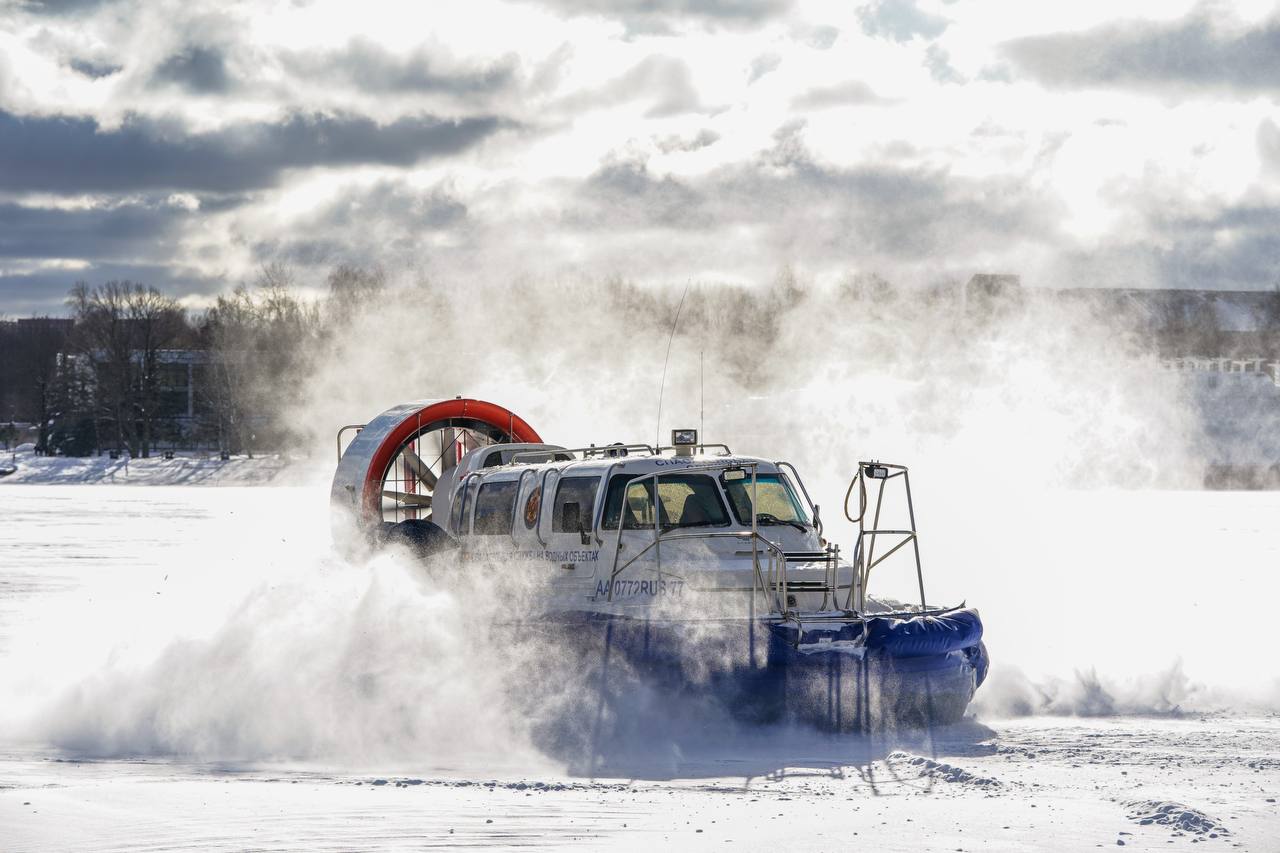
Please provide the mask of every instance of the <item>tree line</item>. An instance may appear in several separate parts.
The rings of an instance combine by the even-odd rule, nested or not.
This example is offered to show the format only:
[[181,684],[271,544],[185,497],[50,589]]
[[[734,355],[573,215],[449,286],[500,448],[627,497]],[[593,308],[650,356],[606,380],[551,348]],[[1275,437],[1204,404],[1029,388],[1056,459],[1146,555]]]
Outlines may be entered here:
[[[0,322],[0,445],[31,439],[42,452],[78,455],[114,450],[145,458],[160,448],[200,447],[238,453],[283,449],[299,443],[280,412],[294,410],[317,367],[316,354],[331,348],[346,321],[385,294],[388,280],[380,268],[338,265],[316,286],[303,287],[290,266],[274,262],[261,267],[254,280],[221,295],[205,310],[191,312],[155,289],[135,282],[77,283],[68,294],[69,317]],[[829,296],[831,309],[872,331],[881,326],[884,347],[904,345],[895,322],[905,317],[911,329],[938,332],[957,317],[972,340],[1025,311],[1032,320],[1052,315],[1065,302],[1083,303],[1100,323],[1131,340],[1136,348],[1166,357],[1220,357],[1280,359],[1280,290],[1233,292],[1082,288],[1063,290],[1023,288],[1016,276],[975,276],[966,284],[954,280],[929,287],[903,288],[875,274],[849,275]],[[706,284],[690,292],[683,326],[713,332],[742,350],[725,361],[754,371],[753,349],[780,336],[792,308],[815,295],[788,267],[769,288]],[[628,316],[661,318],[660,327],[671,328],[679,294],[614,278],[594,283],[610,309]],[[36,425],[30,437],[5,426],[13,420]]]
[[[146,458],[161,449],[203,447],[237,454],[288,447],[293,435],[277,414],[298,399],[315,354],[341,318],[382,293],[387,278],[381,269],[342,264],[328,272],[321,297],[307,297],[287,264],[264,264],[253,283],[239,285],[201,312],[186,311],[175,299],[145,284],[121,279],[94,286],[78,281],[67,296],[70,318],[37,317],[0,324],[0,441],[33,440],[39,453],[80,456],[109,450]],[[20,436],[13,422],[32,423],[34,434]]]

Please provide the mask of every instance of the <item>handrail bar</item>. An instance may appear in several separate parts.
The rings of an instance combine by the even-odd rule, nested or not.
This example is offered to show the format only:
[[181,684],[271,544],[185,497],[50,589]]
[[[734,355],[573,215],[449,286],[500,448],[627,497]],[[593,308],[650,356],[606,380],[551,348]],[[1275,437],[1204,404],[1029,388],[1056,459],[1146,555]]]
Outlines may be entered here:
[[[678,449],[675,445],[655,446],[644,443],[632,444],[596,445],[574,448],[550,448],[520,451],[512,454],[510,464],[523,461],[527,458],[579,453],[584,454],[584,459],[575,461],[584,461],[588,458],[599,457],[610,458],[610,454],[620,451],[632,452],[642,450],[651,456],[659,455],[665,451]],[[730,456],[734,453],[726,443],[705,443],[691,446],[696,450],[705,450],[711,448],[720,448],[725,456]],[[552,458],[546,461],[557,461]]]
[[512,454],[511,463],[521,461],[523,457],[530,457],[553,456],[559,454],[583,453],[585,459],[558,460],[550,459],[546,461],[584,461],[592,456],[602,455],[608,458],[608,452],[639,450],[647,450],[650,455],[656,455],[654,447],[647,444],[629,444],[627,445],[607,445],[573,448],[548,448],[536,450],[519,451]]
[[781,473],[784,466],[790,469],[792,475],[799,486],[804,497],[809,506],[813,516],[813,525],[816,529],[817,533],[821,537],[823,529],[819,516],[818,506],[813,502],[794,464],[784,460],[779,460],[774,463],[775,466]]
[[[658,479],[665,473],[672,473],[659,470],[641,474],[627,481],[622,493],[625,502],[627,492],[633,484],[649,479],[654,479],[653,499],[654,525],[655,540],[639,553],[646,553],[650,547],[659,548],[663,533],[660,528],[660,497],[658,493]],[[612,602],[613,584],[619,571],[618,564],[618,555],[621,549],[621,537],[625,526],[620,514],[613,552],[613,561],[607,600]],[[702,463],[681,468],[679,473],[684,474],[690,471],[723,470],[728,464]],[[753,541],[753,567],[755,574],[759,576],[758,551]],[[752,534],[756,534],[755,494],[753,488],[752,501]],[[741,467],[751,467],[754,484],[757,462],[749,462]],[[657,553],[658,572],[661,577],[660,549]],[[623,568],[632,564],[640,554],[636,554]],[[785,568],[785,554],[783,558]]]
[[[597,505],[593,520],[592,531],[598,545],[603,546],[603,537],[600,533],[604,519],[604,514],[609,496],[609,486],[615,469],[621,465],[626,465],[625,461],[616,461],[607,469],[603,479],[603,490],[602,499],[597,501]],[[619,528],[622,524],[621,512],[619,512]],[[625,504],[626,498],[624,487],[622,499]]]
[[[865,593],[871,570],[909,543],[913,546],[921,610],[927,610],[913,500],[907,466],[892,463],[860,461],[846,492],[843,508],[846,518],[859,526],[854,555],[855,586],[851,586],[846,603],[850,608],[861,609],[865,604]],[[910,529],[881,529],[879,525],[887,481],[902,477],[910,525]],[[869,476],[879,482],[875,503],[875,513],[869,530],[866,526],[866,513],[869,507],[866,483]],[[877,559],[875,552],[877,536],[903,536],[904,538]],[[856,485],[859,490],[859,513],[856,518],[849,512],[849,502]],[[873,468],[882,469],[885,476],[874,476]],[[863,541],[870,537],[865,547]]]
[[[725,452],[721,455],[730,456],[734,454],[727,444],[721,443],[708,443],[706,444],[684,445],[682,447],[691,447],[696,450],[710,448],[721,448]],[[656,448],[657,454],[669,450],[677,450],[679,446],[673,445],[668,445],[664,446],[660,445]]]
[[[469,482],[472,478],[481,476],[481,472],[477,471],[472,471],[465,475],[457,488],[458,498],[462,502],[459,517],[459,527],[466,525],[465,535],[470,535],[472,526],[469,522],[467,515],[467,502],[468,495],[467,490]],[[458,531],[458,535],[463,535],[463,531]]]
[[[783,594],[786,595],[785,578],[785,554],[780,547],[757,532],[751,531],[731,531],[679,532],[677,528],[661,533],[654,541],[649,543],[621,566],[617,567],[615,554],[615,566],[610,576],[608,600],[612,600],[613,583],[616,578],[645,554],[657,545],[659,539],[666,542],[677,540],[697,540],[721,538],[747,538],[763,542],[766,549],[779,560],[783,568],[782,574]],[[768,596],[769,586],[760,572],[758,562],[753,565],[756,584],[752,588],[753,593],[758,590]],[[656,571],[663,575],[660,565]],[[784,611],[786,607],[778,607],[778,611]]]
[[548,475],[554,472],[559,476],[560,474],[560,469],[548,468],[543,470],[538,486],[539,500],[539,506],[535,521],[534,530],[535,536],[543,548],[546,548],[548,543],[543,537],[541,533],[542,520],[543,512],[547,505],[547,499],[546,480]]
[[[752,515],[752,528],[750,534],[752,545],[752,563],[754,580],[768,600],[770,586],[774,587],[773,611],[786,613],[789,599],[787,584],[787,557],[782,548],[761,535],[758,530],[756,507],[757,502],[756,485],[759,461],[737,463],[737,467],[750,468],[752,473],[751,511]],[[707,539],[730,536],[742,537],[747,531],[713,531],[701,533],[672,535],[668,530],[665,536],[660,527],[660,496],[658,492],[658,480],[665,474],[684,474],[689,471],[722,470],[731,466],[727,463],[703,463],[682,468],[678,472],[654,471],[639,475],[627,481],[623,494],[635,483],[650,479],[654,480],[653,499],[655,539],[619,568],[618,561],[624,525],[620,516],[613,553],[613,562],[606,600],[612,602],[614,583],[618,574],[633,564],[640,557],[652,548],[655,552],[658,575],[662,575],[660,546],[662,542],[681,539]],[[764,541],[771,557],[769,574],[773,584],[767,584],[760,570],[758,541]],[[752,594],[752,608],[755,599]]]
[[365,428],[366,424],[348,424],[339,428],[336,438],[337,446],[337,457],[340,463],[342,456],[342,437],[345,432],[352,429],[359,431]]

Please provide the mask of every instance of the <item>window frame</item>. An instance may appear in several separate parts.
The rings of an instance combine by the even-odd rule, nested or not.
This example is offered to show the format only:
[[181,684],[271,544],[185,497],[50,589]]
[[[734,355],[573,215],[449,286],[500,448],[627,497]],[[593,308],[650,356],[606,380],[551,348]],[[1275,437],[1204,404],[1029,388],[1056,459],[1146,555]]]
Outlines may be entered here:
[[[653,530],[654,524],[628,528],[622,525],[622,511],[627,492],[632,481],[640,480],[634,484],[644,487],[658,522],[657,527],[662,530],[689,529],[696,527],[731,527],[734,522],[734,516],[727,504],[727,500],[718,478],[707,473],[697,472],[664,471],[645,474],[629,474],[624,472],[613,475],[606,489],[604,509],[601,515],[601,530],[617,531],[621,525],[623,530]],[[663,482],[669,483],[702,478],[711,484],[711,492],[717,502],[724,521],[682,527],[677,523],[669,522],[665,524],[661,522],[663,503],[660,487]],[[616,522],[610,524],[610,502],[614,495],[613,484],[620,481],[627,483],[617,493],[619,500]],[[690,494],[695,493],[691,487]]]
[[[516,505],[519,494],[519,483],[515,480],[498,480],[482,481],[471,504],[470,536],[487,536],[512,535],[516,518]],[[508,508],[509,522],[504,529],[487,530],[482,532],[477,529],[477,514],[482,504],[486,489],[497,489],[506,487],[511,488],[510,503]]]
[[550,534],[565,534],[574,535],[578,531],[567,531],[559,528],[560,514],[559,510],[562,505],[560,499],[562,487],[570,481],[594,481],[595,487],[590,491],[591,503],[586,509],[579,504],[579,509],[584,531],[594,532],[594,515],[595,505],[599,498],[600,487],[603,477],[599,474],[581,474],[558,477],[555,484],[555,490],[550,502],[545,502],[541,511],[551,513],[551,523]]
[[[775,481],[782,487],[790,502],[796,517],[793,521],[783,521],[784,524],[798,523],[807,526],[812,526],[812,522],[788,476],[782,471],[757,473],[756,477],[757,483],[766,480]],[[737,523],[749,528],[753,522],[752,518],[743,519],[729,489],[728,484],[723,481],[723,471],[720,476],[716,478],[721,483],[733,517]],[[751,477],[749,476],[734,483],[744,483],[744,490],[750,489]],[[750,504],[750,492],[746,491],[746,495]]]

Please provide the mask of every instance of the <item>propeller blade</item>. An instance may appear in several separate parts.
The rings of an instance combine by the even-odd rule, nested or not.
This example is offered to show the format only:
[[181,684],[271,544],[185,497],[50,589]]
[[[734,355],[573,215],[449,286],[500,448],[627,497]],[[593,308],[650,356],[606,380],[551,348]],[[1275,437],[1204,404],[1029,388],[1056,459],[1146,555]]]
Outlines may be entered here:
[[382,494],[383,497],[393,499],[409,505],[423,507],[430,507],[432,504],[432,497],[428,495],[409,493],[383,489]]
[[404,457],[409,468],[421,484],[429,490],[434,490],[437,482],[436,476],[411,447],[406,446],[403,451]]

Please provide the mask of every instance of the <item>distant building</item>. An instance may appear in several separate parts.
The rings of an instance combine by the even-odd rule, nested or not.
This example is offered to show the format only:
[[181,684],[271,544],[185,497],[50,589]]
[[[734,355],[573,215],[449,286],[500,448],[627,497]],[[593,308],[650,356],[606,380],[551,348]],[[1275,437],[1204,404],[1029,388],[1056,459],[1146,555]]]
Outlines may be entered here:
[[[163,349],[156,351],[155,419],[164,425],[162,439],[172,442],[184,440],[194,435],[211,414],[215,394],[211,384],[213,357],[207,350],[187,349]],[[101,371],[108,359],[105,353],[96,352],[88,354],[62,354],[62,358],[77,362],[90,369],[95,382],[100,382]],[[140,368],[144,355],[142,351],[135,351],[133,355],[134,364]]]
[[31,318],[20,318],[12,321],[20,331],[40,329],[58,332],[65,336],[70,334],[75,324],[74,319],[66,318],[42,317],[35,317]]

